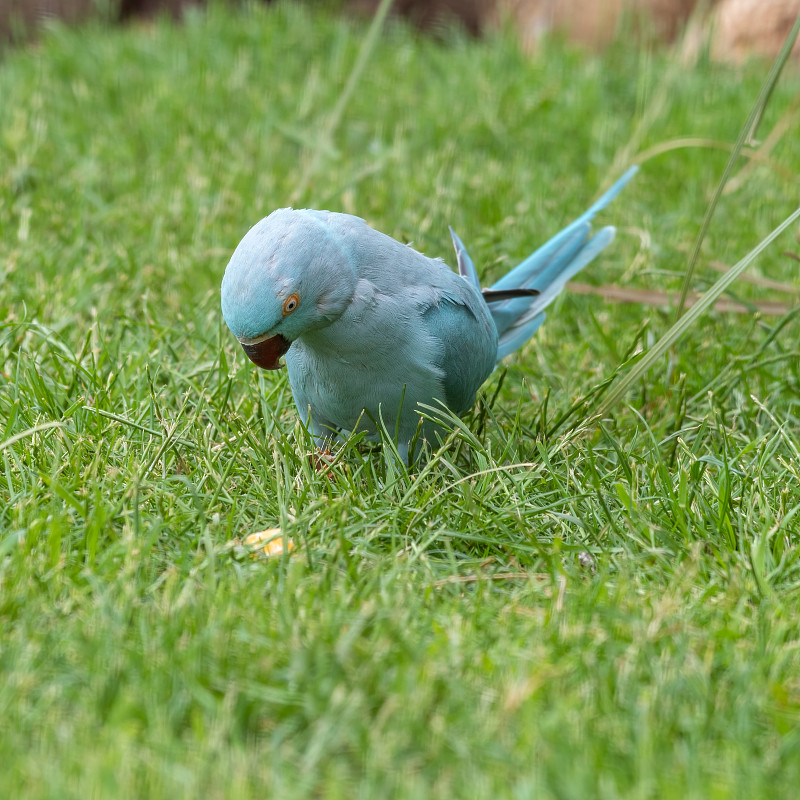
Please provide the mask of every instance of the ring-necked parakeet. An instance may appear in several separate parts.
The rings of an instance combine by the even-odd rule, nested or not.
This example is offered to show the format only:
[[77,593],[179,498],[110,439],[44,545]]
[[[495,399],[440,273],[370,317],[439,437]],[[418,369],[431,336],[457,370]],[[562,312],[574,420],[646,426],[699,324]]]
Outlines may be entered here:
[[[499,361],[523,345],[545,320],[544,310],[566,283],[612,241],[616,229],[607,226],[591,236],[590,219],[616,196],[637,170],[632,167],[585,213],[492,286],[482,290],[475,267],[460,240],[451,229],[459,270],[456,274],[441,260],[430,258],[373,229],[356,216],[326,211],[278,209],[251,228],[236,248],[225,271],[221,288],[222,313],[228,326],[256,366],[277,370],[284,355],[291,389],[301,418],[310,426],[318,446],[324,449],[337,434],[363,428],[375,436],[379,422],[398,432],[398,450],[405,461],[420,420],[418,405],[441,401],[458,415],[472,406],[477,391]],[[425,420],[422,433],[430,439],[435,426]]]

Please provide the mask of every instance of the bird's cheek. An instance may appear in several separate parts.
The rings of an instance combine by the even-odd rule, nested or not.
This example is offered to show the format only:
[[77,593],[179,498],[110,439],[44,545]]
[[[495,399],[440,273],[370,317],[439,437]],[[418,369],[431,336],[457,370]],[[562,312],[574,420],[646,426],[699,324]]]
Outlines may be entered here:
[[280,334],[253,344],[248,344],[242,343],[242,348],[249,359],[258,367],[269,370],[275,370],[279,369],[283,366],[280,362],[280,358],[286,353],[291,345],[290,341]]

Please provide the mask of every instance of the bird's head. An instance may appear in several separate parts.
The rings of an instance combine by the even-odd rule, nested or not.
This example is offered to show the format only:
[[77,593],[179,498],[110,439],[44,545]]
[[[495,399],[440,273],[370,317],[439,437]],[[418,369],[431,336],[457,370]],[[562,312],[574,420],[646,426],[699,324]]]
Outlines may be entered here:
[[223,316],[230,330],[238,339],[247,355],[257,366],[267,369],[279,369],[279,360],[294,340],[306,333],[333,323],[344,312],[355,291],[356,271],[343,236],[328,223],[328,212],[280,209],[260,221],[242,239],[228,263],[221,286],[221,303]]

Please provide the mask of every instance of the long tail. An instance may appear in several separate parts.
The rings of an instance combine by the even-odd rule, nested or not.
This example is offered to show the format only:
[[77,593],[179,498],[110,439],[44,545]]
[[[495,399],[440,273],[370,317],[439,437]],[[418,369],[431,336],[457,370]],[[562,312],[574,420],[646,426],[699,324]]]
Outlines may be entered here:
[[[615,229],[612,225],[601,229],[591,237],[591,219],[614,199],[638,170],[635,166],[628,169],[618,181],[593,205],[582,215],[536,251],[496,283],[483,292],[499,334],[498,362],[516,350],[528,340],[545,320],[545,309],[561,291],[566,283],[598,255],[614,239]],[[472,261],[458,236],[451,229],[460,275],[480,289],[478,274]]]

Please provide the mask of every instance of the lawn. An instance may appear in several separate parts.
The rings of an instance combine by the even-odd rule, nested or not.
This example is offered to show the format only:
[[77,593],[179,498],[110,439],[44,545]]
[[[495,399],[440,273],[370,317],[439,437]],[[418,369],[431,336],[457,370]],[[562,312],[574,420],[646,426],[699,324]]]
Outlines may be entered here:
[[[275,208],[291,204],[357,213],[376,228],[454,264],[447,224],[459,232],[484,278],[496,278],[580,213],[628,165],[641,162],[641,173],[598,221],[618,225],[618,239],[579,278],[606,295],[610,286],[677,294],[706,207],[770,65],[687,64],[668,50],[639,50],[621,37],[605,54],[587,54],[551,39],[534,55],[521,54],[509,32],[473,42],[454,33],[436,41],[389,24],[349,99],[342,92],[367,36],[367,24],[281,2],[120,28],[51,26],[37,44],[3,51],[0,64],[0,796],[10,798],[576,798],[793,798],[800,783],[800,328],[797,225],[764,253],[726,295],[740,310],[711,310],[600,421],[592,415],[599,395],[672,326],[675,305],[613,302],[601,294],[564,292],[536,337],[491,376],[474,407],[427,459],[407,472],[365,442],[348,441],[330,478],[309,466],[310,438],[297,421],[285,375],[260,372],[248,362],[220,318],[218,285],[230,254],[248,227]],[[693,282],[702,292],[795,209],[800,163],[798,72],[789,68],[773,94],[759,131],[716,210]],[[278,526],[296,547],[282,558],[255,558],[242,543],[248,533]]]

